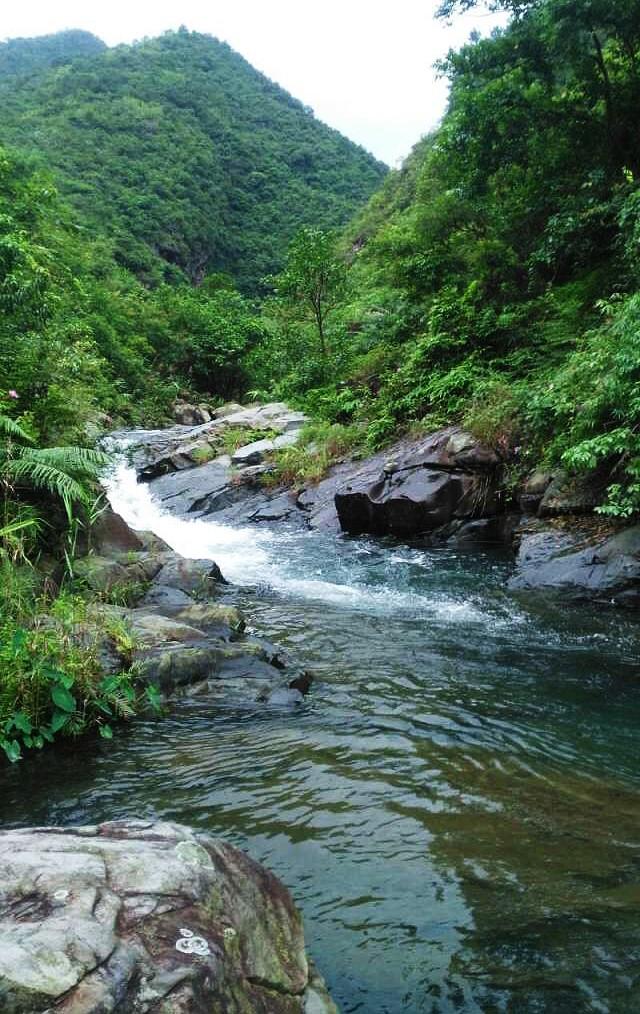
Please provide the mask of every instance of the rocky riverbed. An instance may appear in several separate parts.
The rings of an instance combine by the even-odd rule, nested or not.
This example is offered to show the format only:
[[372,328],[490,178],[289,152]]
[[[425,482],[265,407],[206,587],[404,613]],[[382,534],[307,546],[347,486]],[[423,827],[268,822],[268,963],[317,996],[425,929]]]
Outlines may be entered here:
[[[505,490],[505,454],[454,426],[418,439],[406,439],[364,460],[345,460],[335,465],[320,482],[300,488],[264,484],[272,470],[271,457],[279,447],[295,445],[306,418],[281,403],[245,407],[234,405],[218,410],[217,416],[194,426],[178,425],[167,430],[121,433],[114,436],[125,445],[141,481],[147,481],[154,500],[178,518],[211,518],[222,524],[288,525],[337,533],[389,535],[468,548],[502,546],[514,554],[514,573],[508,584],[513,591],[532,590],[630,607],[640,603],[640,526],[619,526],[597,516],[593,510],[604,494],[602,475],[573,478],[560,471],[531,473],[517,490]],[[269,429],[279,436],[250,442],[230,455],[216,453],[225,430],[240,426],[249,432]],[[194,418],[195,407],[183,407],[180,418]],[[200,464],[204,447],[209,449],[210,460]]]

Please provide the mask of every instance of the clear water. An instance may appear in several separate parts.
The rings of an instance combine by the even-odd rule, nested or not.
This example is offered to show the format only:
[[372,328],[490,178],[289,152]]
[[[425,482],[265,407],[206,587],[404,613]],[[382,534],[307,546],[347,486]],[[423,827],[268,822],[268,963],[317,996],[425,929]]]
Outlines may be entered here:
[[307,940],[343,1012],[422,1014],[426,1012],[640,1012],[640,702],[639,625],[629,614],[564,607],[503,591],[508,562],[494,557],[305,533],[225,528],[210,522],[184,522],[161,513],[124,467],[112,482],[112,502],[134,526],[153,529],[186,555],[214,557],[229,578],[243,586],[237,595],[255,629],[288,646],[316,676],[314,688],[300,711],[279,711],[218,693],[179,703],[163,722],[139,722],[119,732],[113,742],[43,755],[0,774],[0,819],[5,825],[89,822],[125,816],[158,816],[194,825],[230,839],[273,868],[290,887],[305,916]]

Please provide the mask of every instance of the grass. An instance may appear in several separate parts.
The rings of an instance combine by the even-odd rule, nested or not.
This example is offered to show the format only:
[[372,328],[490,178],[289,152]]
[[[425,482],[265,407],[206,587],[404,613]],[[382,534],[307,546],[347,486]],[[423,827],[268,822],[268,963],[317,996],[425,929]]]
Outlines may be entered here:
[[287,485],[299,488],[319,482],[326,474],[330,467],[346,457],[364,449],[365,433],[363,427],[357,424],[345,425],[337,423],[316,422],[307,424],[302,430],[298,444],[275,452],[272,459],[274,469],[262,479],[269,486]]

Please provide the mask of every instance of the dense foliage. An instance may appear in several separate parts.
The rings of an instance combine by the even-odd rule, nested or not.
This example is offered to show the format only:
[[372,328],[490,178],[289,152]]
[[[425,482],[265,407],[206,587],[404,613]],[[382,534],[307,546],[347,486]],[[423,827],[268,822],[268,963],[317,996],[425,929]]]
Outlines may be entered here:
[[[90,225],[113,239],[117,261],[148,282],[186,278],[198,282],[209,272],[228,271],[242,290],[255,290],[262,278],[280,267],[286,245],[300,226],[334,227],[345,223],[380,183],[387,168],[345,138],[313,117],[314,113],[254,69],[230,47],[210,37],[182,30],[130,46],[121,46],[87,56],[86,38],[79,38],[79,59],[53,66],[52,49],[57,37],[0,46],[0,101],[3,110],[0,140],[37,155],[57,176],[62,192]],[[43,71],[15,78],[6,73],[18,48],[20,68],[30,58],[32,67],[41,44]]]
[[[635,117],[640,99],[640,7],[625,0],[538,0],[504,4],[513,16],[507,28],[450,53],[440,68],[451,83],[449,108],[438,131],[421,141],[401,170],[393,173],[350,228],[343,253],[351,263],[348,295],[330,317],[335,355],[330,385],[291,369],[279,372],[279,391],[304,398],[307,404],[336,421],[361,420],[374,446],[414,423],[429,426],[460,419],[494,441],[521,448],[522,466],[544,458],[573,468],[610,467],[610,511],[627,515],[639,506],[640,450],[638,299],[638,244],[640,237],[640,140]],[[445,15],[461,4],[444,4]]]

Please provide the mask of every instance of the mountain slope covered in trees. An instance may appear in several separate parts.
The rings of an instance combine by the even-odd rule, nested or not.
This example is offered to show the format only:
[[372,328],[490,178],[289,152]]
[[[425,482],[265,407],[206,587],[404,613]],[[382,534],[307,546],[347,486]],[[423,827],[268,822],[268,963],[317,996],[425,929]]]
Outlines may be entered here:
[[315,119],[311,111],[253,68],[230,47],[210,37],[182,30],[136,44],[101,51],[99,39],[73,32],[37,40],[15,40],[0,47],[0,100],[3,108],[0,142],[32,154],[54,172],[62,192],[88,225],[113,239],[117,261],[147,282],[187,279],[197,282],[213,271],[230,273],[242,289],[255,290],[264,276],[279,268],[288,242],[302,224],[331,228],[344,224],[380,184],[387,168],[355,144]]
[[[627,515],[640,508],[640,140],[636,124],[640,97],[640,4],[621,0],[501,0],[512,17],[506,28],[448,55],[441,68],[451,83],[449,106],[440,128],[419,143],[402,169],[393,172],[348,230],[344,250],[351,265],[348,285],[327,326],[334,356],[315,370],[290,369],[302,355],[273,355],[268,369],[280,369],[279,392],[288,397],[297,394],[331,420],[364,425],[370,446],[377,446],[403,428],[461,421],[506,448],[518,446],[521,471],[541,461],[574,469],[604,468],[610,477],[609,511]],[[450,0],[441,13],[448,15],[474,2]]]

